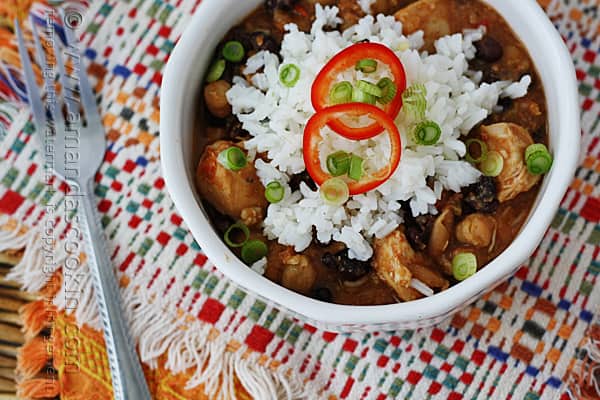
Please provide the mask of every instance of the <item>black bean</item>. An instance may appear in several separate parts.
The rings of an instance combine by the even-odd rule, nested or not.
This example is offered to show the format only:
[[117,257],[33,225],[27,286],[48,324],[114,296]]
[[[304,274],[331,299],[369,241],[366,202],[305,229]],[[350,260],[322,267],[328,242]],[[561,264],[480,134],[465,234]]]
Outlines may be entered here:
[[499,99],[498,105],[502,107],[502,112],[506,111],[511,108],[514,102],[512,98],[508,97],[503,97]]
[[276,54],[278,54],[280,50],[280,45],[278,41],[272,36],[265,32],[261,31],[256,31],[249,35],[248,39],[249,47],[252,50],[256,51],[256,52],[264,50]]
[[226,120],[222,118],[217,117],[213,115],[208,110],[205,105],[206,111],[204,115],[204,121],[208,126],[217,127],[225,127],[226,123]]
[[475,42],[475,46],[477,51],[476,56],[480,59],[485,61],[491,63],[495,62],[501,59],[503,55],[503,49],[501,44],[490,36],[485,36],[479,41]]
[[362,261],[354,259],[350,259],[348,253],[347,249],[335,254],[327,252],[323,254],[322,259],[323,264],[328,268],[335,269],[340,273],[341,273],[344,280],[349,280],[353,281],[359,279],[368,273],[371,269],[370,261]]
[[292,191],[296,191],[299,190],[300,185],[303,181],[313,191],[317,190],[317,185],[306,170],[300,173],[293,175],[290,180],[289,184]]
[[236,115],[231,115],[226,118],[225,123],[225,127],[228,139],[248,139],[250,136],[249,132],[242,128],[242,124],[239,120]]
[[207,201],[203,200],[202,203],[204,209],[209,219],[213,225],[216,230],[222,235],[223,235],[228,228],[234,223],[234,220],[228,216],[221,213],[211,204]]
[[292,10],[294,6],[298,1],[299,0],[266,0],[265,5],[266,9],[271,12],[275,10],[277,8],[283,10],[288,11]]
[[321,287],[314,290],[313,294],[316,299],[326,302],[331,302],[333,299],[332,291],[325,287]]
[[409,226],[405,228],[406,230],[406,236],[408,241],[412,247],[414,249],[418,251],[423,251],[427,248],[428,236],[424,231],[414,226]]
[[477,182],[463,189],[463,202],[465,206],[465,210],[468,212],[475,212],[492,213],[496,211],[499,205],[496,186],[495,179],[491,177],[483,176]]
[[404,220],[405,233],[407,238],[414,250],[423,251],[427,246],[429,239],[435,216],[428,214],[422,215],[415,217],[412,214],[410,206],[410,202],[406,201],[401,202],[401,214]]
[[545,125],[541,125],[543,126],[536,130],[535,130],[532,135],[532,139],[537,143],[545,143],[547,139],[547,129]]
[[335,255],[329,252],[323,253],[322,260],[323,263],[326,267],[334,269],[337,268],[338,261]]

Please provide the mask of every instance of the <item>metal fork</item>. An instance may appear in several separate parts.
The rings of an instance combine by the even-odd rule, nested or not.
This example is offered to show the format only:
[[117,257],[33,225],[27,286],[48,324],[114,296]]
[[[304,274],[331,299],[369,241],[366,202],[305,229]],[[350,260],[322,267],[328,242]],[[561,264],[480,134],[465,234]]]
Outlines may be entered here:
[[[45,107],[35,77],[19,23],[15,21],[20,56],[22,63],[28,95],[38,136],[45,149],[48,142],[48,130],[54,133],[54,173],[68,183],[78,200],[77,212],[80,219],[99,309],[103,325],[115,399],[120,400],[145,400],[151,398],[136,351],[125,321],[116,277],[108,253],[100,219],[94,198],[93,179],[103,160],[106,148],[105,134],[97,107],[96,100],[85,71],[82,71],[81,53],[77,48],[75,36],[70,27],[65,26],[69,54],[73,62],[73,77],[67,77],[62,52],[54,34],[54,26],[46,26],[46,33],[54,44],[55,66],[58,72],[68,115],[65,122],[60,95],[54,95],[54,107]],[[46,58],[35,23],[30,19],[38,63],[46,72],[55,71]],[[87,125],[80,124],[79,105],[72,95],[78,91]],[[51,73],[45,73],[46,89],[55,83]],[[47,102],[52,94],[47,91]]]

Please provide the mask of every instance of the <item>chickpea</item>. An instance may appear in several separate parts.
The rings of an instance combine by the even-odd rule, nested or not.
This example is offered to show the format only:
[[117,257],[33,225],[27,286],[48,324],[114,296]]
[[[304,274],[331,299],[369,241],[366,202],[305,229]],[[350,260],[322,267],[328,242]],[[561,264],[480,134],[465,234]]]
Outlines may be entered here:
[[285,264],[281,282],[284,287],[297,292],[305,294],[311,290],[317,278],[317,273],[315,269],[311,264],[307,256],[301,255],[294,255],[285,260]]
[[232,110],[231,106],[228,102],[226,95],[227,91],[230,91],[231,85],[227,81],[219,80],[206,85],[204,89],[204,97],[206,105],[212,115],[221,118],[225,118],[231,114]]
[[472,245],[478,247],[485,247],[489,245],[492,239],[494,231],[496,228],[496,224],[494,218],[480,213],[476,213],[468,216],[457,225],[456,230],[456,237],[460,242]]

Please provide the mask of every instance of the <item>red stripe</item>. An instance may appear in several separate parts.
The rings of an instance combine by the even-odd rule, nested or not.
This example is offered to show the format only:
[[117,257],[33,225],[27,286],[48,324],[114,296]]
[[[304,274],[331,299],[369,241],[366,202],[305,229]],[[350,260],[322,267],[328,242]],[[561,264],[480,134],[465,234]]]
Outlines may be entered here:
[[352,377],[349,377],[347,380],[345,385],[340,395],[341,398],[347,398],[350,393],[350,392],[355,381]]
[[135,255],[133,252],[130,252],[129,254],[119,268],[120,271],[123,272],[128,268],[132,261]]
[[154,283],[156,279],[160,273],[161,272],[161,268],[157,268],[157,269],[154,274],[152,278],[149,283],[148,282],[147,288],[150,289]]

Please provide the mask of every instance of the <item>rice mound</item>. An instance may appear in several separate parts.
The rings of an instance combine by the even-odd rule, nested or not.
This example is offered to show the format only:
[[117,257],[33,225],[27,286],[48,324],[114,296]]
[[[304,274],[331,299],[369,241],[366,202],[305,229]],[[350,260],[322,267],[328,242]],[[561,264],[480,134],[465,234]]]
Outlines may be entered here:
[[[310,33],[301,32],[295,24],[288,24],[281,48],[282,63],[277,55],[262,50],[247,60],[244,72],[246,78],[236,77],[227,97],[243,127],[252,137],[244,143],[252,159],[258,153],[265,153],[269,161],[258,158],[254,160],[258,175],[264,185],[274,180],[280,181],[285,189],[284,201],[269,206],[264,223],[264,233],[268,238],[301,251],[309,247],[315,231],[318,242],[327,243],[333,240],[342,242],[349,248],[349,257],[367,261],[373,254],[371,239],[385,237],[402,224],[399,201],[408,201],[413,215],[437,212],[434,205],[440,199],[444,189],[456,192],[478,180],[480,172],[467,162],[462,160],[467,150],[460,138],[493,112],[501,97],[519,98],[525,95],[531,82],[531,76],[524,76],[520,82],[499,81],[490,84],[481,82],[482,73],[468,70],[468,61],[476,57],[474,43],[483,37],[484,28],[466,31],[438,39],[435,44],[436,54],[418,51],[423,45],[423,31],[408,36],[402,35],[402,24],[389,15],[367,16],[345,31],[325,31],[324,27],[336,27],[340,22],[337,7],[323,7],[317,3],[315,20]],[[313,191],[303,182],[295,193],[289,186],[290,176],[304,171],[302,141],[305,124],[315,112],[310,99],[311,87],[316,76],[328,60],[345,48],[363,40],[384,44],[395,52],[404,65],[408,84],[423,83],[427,90],[427,105],[426,118],[438,123],[443,133],[437,145],[419,146],[407,135],[409,123],[401,112],[395,121],[402,135],[403,151],[399,167],[388,181],[375,190],[352,197],[345,206],[334,207],[324,203],[318,191]],[[321,153],[326,154],[351,146],[353,152],[385,161],[390,150],[386,135],[381,135],[368,143],[343,143],[339,136],[323,132],[326,139],[321,146]],[[287,64],[296,64],[301,70],[300,80],[290,89],[279,82],[279,68]],[[434,180],[433,189],[427,183],[428,177]]]

